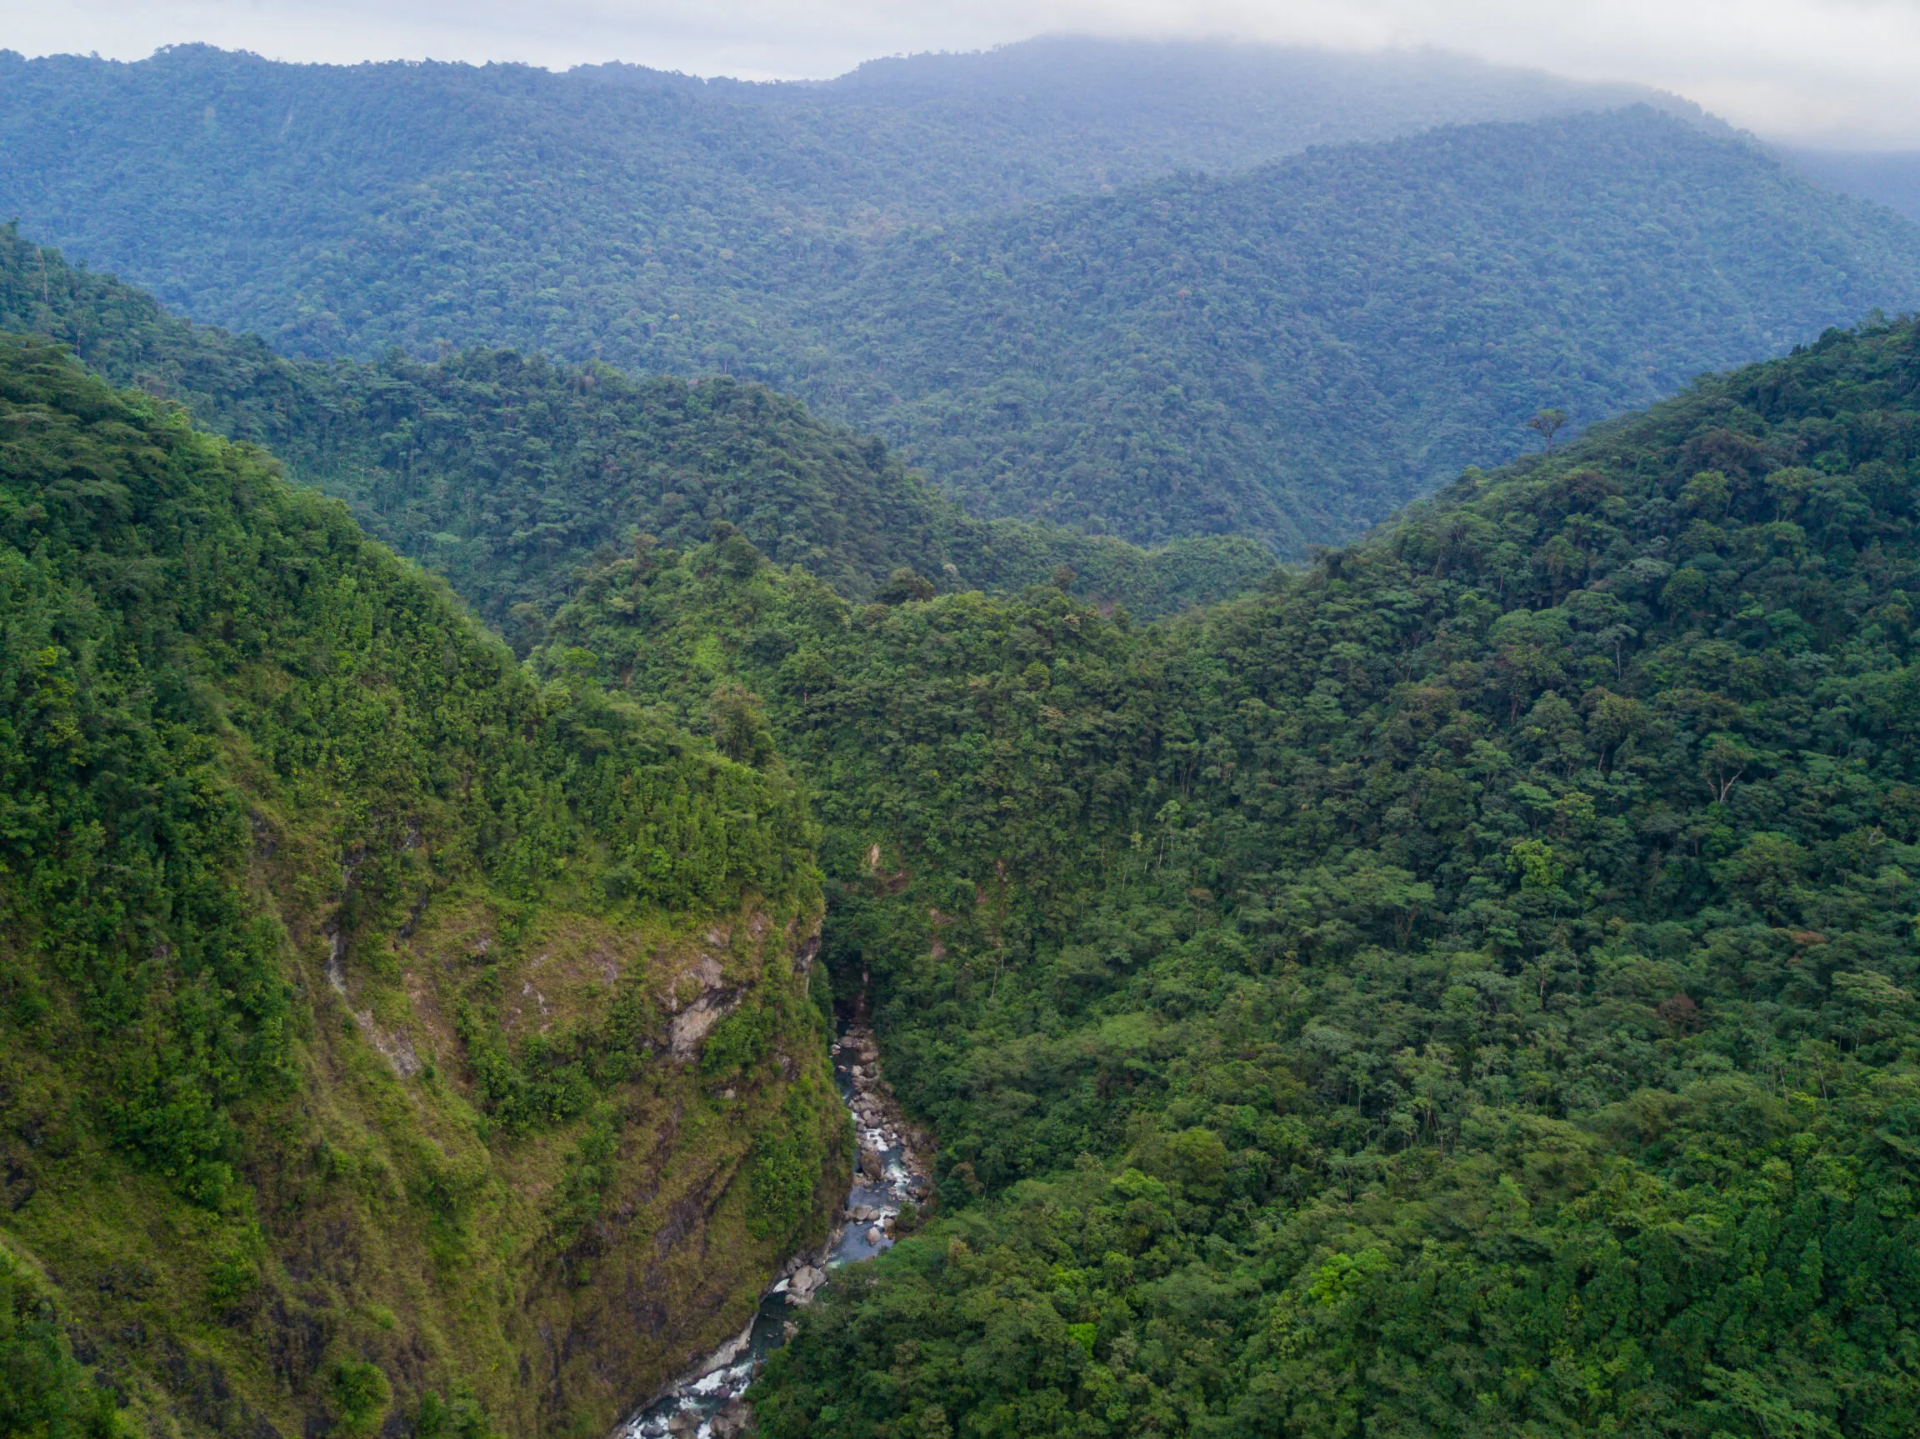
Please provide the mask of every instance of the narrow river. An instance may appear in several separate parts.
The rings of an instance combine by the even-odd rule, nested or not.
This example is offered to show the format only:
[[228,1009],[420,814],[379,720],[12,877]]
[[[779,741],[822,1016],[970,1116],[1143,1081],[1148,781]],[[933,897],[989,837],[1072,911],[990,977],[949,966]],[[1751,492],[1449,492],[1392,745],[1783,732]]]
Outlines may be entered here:
[[929,1183],[926,1156],[916,1150],[879,1072],[877,1049],[869,1031],[851,1027],[832,1048],[835,1081],[854,1118],[860,1153],[850,1190],[825,1246],[792,1256],[764,1295],[749,1326],[617,1428],[614,1439],[729,1439],[745,1430],[749,1418],[741,1398],[766,1354],[786,1341],[796,1314],[842,1265],[866,1260],[892,1245],[894,1222],[903,1202],[924,1202]]

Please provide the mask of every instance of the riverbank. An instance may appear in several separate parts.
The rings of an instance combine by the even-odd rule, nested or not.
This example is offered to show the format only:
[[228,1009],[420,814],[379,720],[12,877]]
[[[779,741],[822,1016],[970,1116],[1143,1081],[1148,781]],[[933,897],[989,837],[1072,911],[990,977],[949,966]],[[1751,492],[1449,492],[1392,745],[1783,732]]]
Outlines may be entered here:
[[743,1397],[765,1355],[792,1335],[798,1311],[812,1304],[840,1267],[872,1258],[917,1224],[931,1195],[934,1147],[930,1135],[905,1120],[881,1069],[877,1043],[865,1025],[847,1029],[833,1047],[833,1074],[856,1131],[858,1155],[852,1183],[825,1244],[790,1256],[769,1285],[746,1328],[657,1395],[615,1430],[614,1439],[732,1439],[752,1429],[752,1419]]

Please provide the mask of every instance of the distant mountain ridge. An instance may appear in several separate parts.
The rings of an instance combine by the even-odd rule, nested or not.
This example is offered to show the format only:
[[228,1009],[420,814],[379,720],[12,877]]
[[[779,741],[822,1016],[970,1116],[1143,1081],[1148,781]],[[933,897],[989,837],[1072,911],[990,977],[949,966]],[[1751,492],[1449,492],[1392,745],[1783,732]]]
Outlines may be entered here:
[[[173,189],[179,213],[222,219],[243,235],[251,198],[273,192],[311,220],[322,213],[316,186],[351,216],[380,209],[384,193],[434,175],[453,180],[529,135],[549,162],[642,141],[668,160],[706,170],[702,183],[633,196],[644,221],[648,203],[671,197],[859,232],[875,224],[977,213],[1190,169],[1241,170],[1317,144],[1388,138],[1441,124],[1544,116],[1650,100],[1700,116],[1687,102],[1636,86],[1586,84],[1427,50],[1360,55],[1301,48],[1205,43],[1161,44],[1059,36],[968,55],[920,55],[872,61],[831,82],[782,84],[705,79],[618,63],[555,73],[528,66],[393,62],[352,66],[292,65],[199,45],[174,46],[135,64],[0,52],[0,122],[12,159],[0,161],[0,196],[28,226],[93,265],[112,265],[177,305],[205,281],[204,256],[179,251],[186,237],[146,234],[90,207],[89,180],[131,184],[141,204],[187,160],[247,189],[210,197]],[[257,318],[208,308],[211,293],[188,307],[198,318],[258,328]],[[137,153],[163,168],[146,176],[125,161]]]
[[[881,60],[826,85],[772,85],[702,80],[629,66],[588,67],[559,75],[525,66],[436,64],[290,65],[190,44],[133,64],[0,52],[0,212],[89,266],[114,270],[191,319],[259,332],[287,353],[370,356],[397,342],[420,354],[483,339],[657,372],[692,373],[752,362],[766,299],[905,224],[979,214],[1189,169],[1241,169],[1320,143],[1385,138],[1453,121],[1526,118],[1646,97],[1643,92],[1585,86],[1436,54],[1358,57],[1282,49],[1054,40],[975,55]],[[545,318],[533,326],[514,307],[531,302]]]
[[609,66],[560,75],[514,66],[290,66],[189,46],[135,64],[0,57],[0,209],[92,265],[111,265],[184,316],[259,333],[286,355],[438,359],[477,343],[682,377],[721,372],[799,395],[818,414],[881,435],[981,515],[1036,518],[1152,544],[1193,535],[1247,535],[1283,555],[1348,537],[1470,464],[1510,460],[1535,410],[1559,406],[1581,424],[1670,393],[1697,372],[1781,353],[1793,340],[1920,300],[1920,228],[1816,187],[1765,150],[1688,113],[1592,109],[1634,96],[1432,55],[1336,56],[1294,51],[1056,40],[975,56],[882,61],[826,85],[754,86]]
[[1820,182],[1848,194],[1879,204],[1920,223],[1920,151],[1856,152],[1782,147],[1781,153],[1797,167]]
[[888,436],[982,513],[1037,515],[1147,540],[1180,533],[1253,533],[1284,553],[1361,530],[1470,465],[1507,462],[1536,440],[1526,420],[1555,406],[1583,425],[1675,392],[1702,370],[1783,353],[1797,341],[1869,313],[1920,305],[1920,229],[1872,205],[1822,192],[1755,142],[1721,137],[1645,107],[1536,122],[1453,127],[1377,144],[1325,147],[1238,176],[1188,176],[895,238],[800,312],[792,327],[816,346],[783,380],[817,407]]
[[[1651,103],[1704,125],[1724,127],[1690,102],[1641,85],[1582,82],[1427,48],[1365,52],[1220,41],[1142,41],[1057,35],[970,53],[928,53],[873,59],[830,81],[772,84],[706,80],[702,89],[784,114],[833,113],[864,126],[863,141],[883,152],[933,156],[959,173],[970,163],[1004,191],[952,191],[952,211],[991,208],[1138,182],[1189,169],[1217,173],[1246,169],[1316,145],[1385,139],[1446,124],[1531,119],[1639,103]],[[569,74],[659,84],[666,76],[634,65],[578,67]],[[939,149],[933,127],[965,126],[975,151]]]

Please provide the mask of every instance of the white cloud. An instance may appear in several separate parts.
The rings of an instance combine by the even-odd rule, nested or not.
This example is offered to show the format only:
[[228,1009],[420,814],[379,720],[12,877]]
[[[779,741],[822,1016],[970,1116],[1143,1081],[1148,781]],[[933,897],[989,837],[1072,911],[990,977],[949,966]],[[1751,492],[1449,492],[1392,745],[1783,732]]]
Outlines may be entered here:
[[974,49],[1050,32],[1225,36],[1358,47],[1425,43],[1584,78],[1639,81],[1682,93],[1740,125],[1777,137],[1920,148],[1920,0],[1609,0],[1605,3],[1543,4],[1538,0],[699,0],[549,0],[104,0],[72,0],[52,5],[5,0],[0,44],[34,54],[67,51],[138,59],[160,45],[195,39],[287,59],[342,61],[388,58],[522,60],[554,67],[613,58],[700,74],[813,77],[836,74],[871,56],[934,49]]

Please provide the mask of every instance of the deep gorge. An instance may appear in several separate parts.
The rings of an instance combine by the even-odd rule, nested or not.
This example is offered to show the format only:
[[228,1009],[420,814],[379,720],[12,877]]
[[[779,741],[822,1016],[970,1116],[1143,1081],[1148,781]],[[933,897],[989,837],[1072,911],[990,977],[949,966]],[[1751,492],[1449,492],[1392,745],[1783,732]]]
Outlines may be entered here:
[[1456,59],[1061,41],[974,56],[906,57],[818,87],[460,65],[306,67],[190,47],[137,63],[0,57],[0,185],[25,218],[0,233],[0,1439],[961,1439],[1423,1435],[1898,1436],[1920,1431],[1920,782],[1919,229],[1826,189],[1685,103]]

